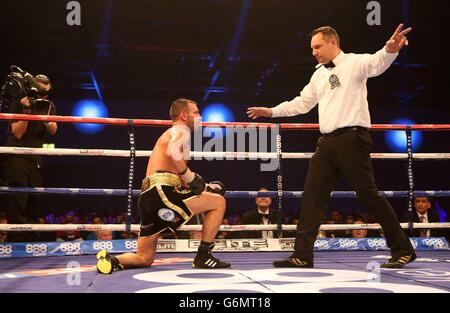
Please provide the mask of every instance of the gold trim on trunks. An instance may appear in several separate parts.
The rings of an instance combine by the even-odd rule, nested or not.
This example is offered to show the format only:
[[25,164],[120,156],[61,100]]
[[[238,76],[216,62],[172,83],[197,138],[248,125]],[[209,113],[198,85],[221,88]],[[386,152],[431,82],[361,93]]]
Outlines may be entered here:
[[181,179],[178,175],[168,172],[164,172],[160,173],[155,173],[145,178],[142,183],[141,194],[144,193],[149,190],[156,186],[172,186],[176,188],[177,189],[181,187],[182,185]]

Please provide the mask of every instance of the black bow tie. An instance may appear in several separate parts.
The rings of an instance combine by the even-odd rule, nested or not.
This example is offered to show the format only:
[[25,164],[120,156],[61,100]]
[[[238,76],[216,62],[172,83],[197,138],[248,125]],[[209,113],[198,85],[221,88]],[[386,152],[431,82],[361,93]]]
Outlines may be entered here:
[[336,66],[331,60],[329,63],[325,64],[324,65],[325,68],[334,68]]
[[267,214],[259,213],[260,217],[262,218],[266,217],[265,218],[269,219],[269,214]]

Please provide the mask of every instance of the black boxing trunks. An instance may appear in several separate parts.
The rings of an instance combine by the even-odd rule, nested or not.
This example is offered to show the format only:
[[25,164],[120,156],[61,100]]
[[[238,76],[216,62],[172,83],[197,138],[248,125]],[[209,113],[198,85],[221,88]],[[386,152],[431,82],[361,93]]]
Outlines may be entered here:
[[174,231],[181,226],[190,220],[194,214],[190,210],[186,203],[187,200],[194,198],[198,196],[188,190],[182,190],[182,183],[181,179],[178,175],[168,172],[158,172],[147,177],[143,180],[140,197],[139,196],[138,207],[141,223],[139,237],[145,237],[160,233],[166,230]]

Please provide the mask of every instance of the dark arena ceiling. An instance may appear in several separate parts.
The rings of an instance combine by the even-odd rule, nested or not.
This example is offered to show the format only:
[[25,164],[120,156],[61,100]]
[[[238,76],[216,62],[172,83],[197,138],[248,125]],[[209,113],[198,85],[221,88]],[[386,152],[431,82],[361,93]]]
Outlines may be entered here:
[[69,26],[66,20],[69,11],[66,6],[69,1],[57,0],[16,1],[5,0],[0,2],[0,23],[2,30],[2,57],[0,63],[0,74],[6,76],[12,63],[20,66],[32,73],[45,72],[53,79],[54,97],[64,99],[96,98],[99,92],[105,101],[169,101],[179,96],[192,98],[202,103],[219,101],[244,105],[254,103],[274,103],[294,97],[308,80],[314,69],[315,61],[311,56],[310,41],[310,30],[323,25],[333,25],[340,34],[344,52],[373,53],[382,47],[397,25],[402,22],[415,28],[410,36],[410,47],[404,50],[394,66],[384,76],[370,81],[370,100],[380,105],[437,106],[447,107],[449,96],[449,65],[442,67],[442,30],[449,16],[442,0],[429,5],[426,1],[379,1],[381,9],[381,25],[368,26],[366,18],[371,11],[366,8],[369,1],[352,0],[330,1],[219,0],[173,1],[101,0],[81,1],[81,25]]

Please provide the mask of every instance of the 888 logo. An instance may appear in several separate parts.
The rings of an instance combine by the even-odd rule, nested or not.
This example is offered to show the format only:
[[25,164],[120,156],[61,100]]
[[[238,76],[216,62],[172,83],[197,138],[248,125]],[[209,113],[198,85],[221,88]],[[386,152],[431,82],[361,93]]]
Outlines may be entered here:
[[96,250],[112,250],[113,248],[113,243],[110,241],[97,241],[93,243],[93,249]]
[[48,248],[46,244],[27,244],[26,247],[26,253],[31,254],[46,254],[48,250]]
[[80,243],[64,242],[66,243],[61,243],[59,247],[60,251],[65,252],[68,254],[76,254],[80,253],[81,249]]
[[350,249],[356,249],[358,246],[358,244],[356,240],[352,239],[339,239],[338,243],[340,248],[343,249],[345,248]]
[[4,244],[0,245],[0,257],[5,256],[10,256],[12,254],[12,250],[13,250],[11,245],[2,245]]
[[133,240],[131,241],[127,240],[126,242],[125,240],[125,247],[126,249],[135,250],[137,249],[137,240]]

